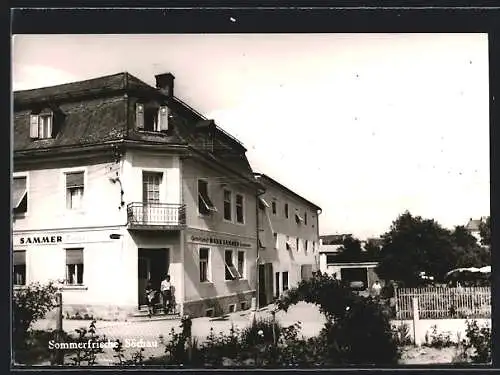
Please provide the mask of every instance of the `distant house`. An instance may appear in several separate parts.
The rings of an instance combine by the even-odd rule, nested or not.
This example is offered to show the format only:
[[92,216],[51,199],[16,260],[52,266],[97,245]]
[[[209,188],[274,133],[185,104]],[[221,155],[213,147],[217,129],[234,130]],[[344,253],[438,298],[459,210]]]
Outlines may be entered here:
[[468,222],[465,227],[465,229],[469,231],[469,233],[475,237],[479,244],[481,240],[480,231],[480,225],[486,221],[486,217],[481,217],[480,219],[476,219],[470,218]]
[[[381,281],[375,272],[378,263],[375,259],[371,259],[363,254],[362,259],[350,259],[343,256],[340,249],[345,239],[352,236],[352,234],[337,234],[333,235],[328,235],[320,236],[320,271],[327,274],[349,283],[354,282],[362,282],[363,286],[361,290],[367,291],[373,284],[377,280]],[[382,246],[382,239],[378,238],[369,238],[361,243],[363,252],[367,244],[371,242],[379,246]]]

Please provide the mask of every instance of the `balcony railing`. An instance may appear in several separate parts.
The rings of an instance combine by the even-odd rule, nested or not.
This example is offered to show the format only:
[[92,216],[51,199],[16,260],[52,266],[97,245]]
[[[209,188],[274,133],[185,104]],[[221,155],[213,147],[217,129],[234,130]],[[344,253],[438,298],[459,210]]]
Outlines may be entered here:
[[175,229],[184,226],[186,223],[186,212],[185,205],[179,204],[153,203],[139,202],[129,203],[127,207],[127,214],[129,227],[137,229]]

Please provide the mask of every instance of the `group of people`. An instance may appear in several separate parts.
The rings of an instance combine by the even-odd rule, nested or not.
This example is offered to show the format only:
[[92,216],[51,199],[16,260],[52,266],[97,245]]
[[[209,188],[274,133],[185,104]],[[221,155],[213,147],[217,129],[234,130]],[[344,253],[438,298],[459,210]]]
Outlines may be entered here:
[[[160,292],[162,299],[162,308],[166,314],[173,312],[175,305],[173,300],[172,285],[170,281],[170,276],[166,275],[164,279],[161,281],[160,288]],[[154,289],[151,280],[148,280],[146,284],[145,293],[148,309],[148,316],[150,317],[154,314],[158,296],[158,291]]]

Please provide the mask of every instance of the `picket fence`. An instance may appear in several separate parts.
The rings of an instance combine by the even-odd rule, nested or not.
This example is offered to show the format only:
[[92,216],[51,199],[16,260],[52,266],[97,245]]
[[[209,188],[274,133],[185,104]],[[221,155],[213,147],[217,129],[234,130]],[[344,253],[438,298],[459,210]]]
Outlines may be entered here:
[[456,288],[442,287],[433,287],[431,288],[398,288],[395,290],[396,310],[396,317],[401,320],[412,319],[413,315],[412,301],[414,297],[418,297],[418,307],[420,319],[468,319],[491,318],[491,287],[460,287]]

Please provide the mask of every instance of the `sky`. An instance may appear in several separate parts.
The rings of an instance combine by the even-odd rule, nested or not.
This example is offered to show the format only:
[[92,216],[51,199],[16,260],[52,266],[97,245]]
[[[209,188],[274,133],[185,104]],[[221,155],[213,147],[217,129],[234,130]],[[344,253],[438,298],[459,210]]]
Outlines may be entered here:
[[125,71],[154,86],[154,74],[170,72],[175,76],[175,95],[241,141],[247,149],[247,156],[254,170],[268,175],[322,208],[319,227],[320,234],[350,233],[362,239],[380,235],[389,230],[392,222],[404,211],[437,221],[450,229],[457,225],[465,225],[469,219],[490,215],[488,47],[487,34],[202,34],[151,35],[14,35],[12,50],[12,90],[23,90],[83,80]]

